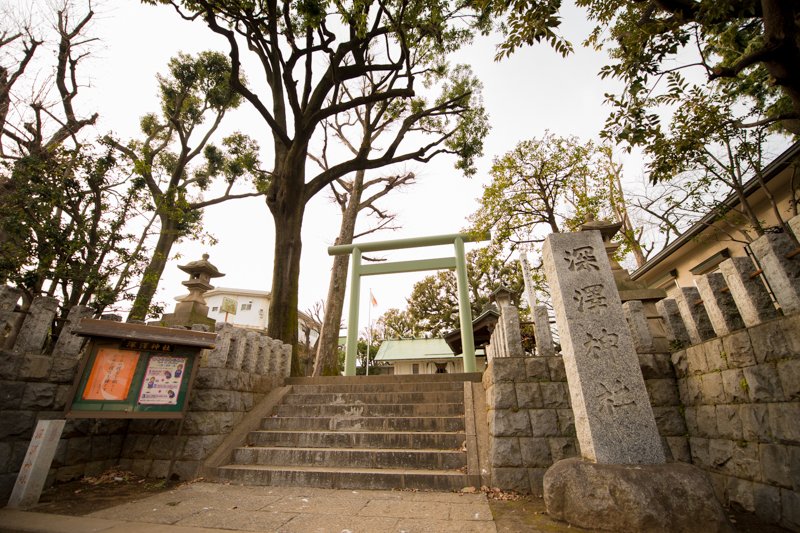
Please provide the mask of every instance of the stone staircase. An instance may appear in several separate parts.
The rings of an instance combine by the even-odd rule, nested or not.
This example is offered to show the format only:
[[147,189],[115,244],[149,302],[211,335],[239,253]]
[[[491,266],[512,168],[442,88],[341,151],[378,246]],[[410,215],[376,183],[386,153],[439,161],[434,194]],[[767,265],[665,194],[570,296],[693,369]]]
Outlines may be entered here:
[[[290,378],[285,382],[292,387],[270,415],[262,420],[260,429],[250,432],[245,446],[234,449],[231,463],[215,468],[215,477],[220,480],[256,485],[273,485],[357,489],[404,489],[456,490],[468,486],[481,486],[478,472],[468,472],[467,441],[478,442],[467,437],[471,406],[467,408],[468,420],[465,424],[465,389],[471,390],[472,382],[480,381],[481,373],[462,374],[304,378]],[[478,451],[473,450],[473,471]]]

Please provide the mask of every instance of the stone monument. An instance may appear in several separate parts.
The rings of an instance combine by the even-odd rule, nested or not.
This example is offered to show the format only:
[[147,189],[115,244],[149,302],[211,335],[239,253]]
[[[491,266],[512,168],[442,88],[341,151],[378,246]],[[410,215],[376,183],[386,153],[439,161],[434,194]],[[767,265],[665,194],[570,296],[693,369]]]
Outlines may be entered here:
[[208,307],[203,296],[205,292],[214,288],[210,283],[210,279],[225,276],[215,266],[208,261],[209,255],[204,253],[201,260],[191,262],[185,265],[179,265],[178,268],[190,275],[189,279],[181,283],[189,289],[189,295],[181,299],[176,305],[173,313],[162,315],[161,324],[165,326],[191,326],[197,324],[205,324],[213,327],[216,322],[208,317]]
[[565,234],[550,234],[545,241],[543,251],[544,266],[552,297],[582,459],[563,460],[556,463],[544,475],[544,497],[548,512],[554,518],[587,528],[618,531],[690,531],[700,524],[713,531],[726,530],[727,522],[708,480],[700,470],[690,465],[667,464],[632,338],[600,231],[588,231]]

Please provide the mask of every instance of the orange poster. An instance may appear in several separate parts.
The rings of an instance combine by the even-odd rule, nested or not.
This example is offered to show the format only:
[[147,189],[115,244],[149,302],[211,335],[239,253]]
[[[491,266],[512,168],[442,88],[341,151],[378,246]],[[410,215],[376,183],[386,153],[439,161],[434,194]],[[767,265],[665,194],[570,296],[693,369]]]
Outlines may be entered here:
[[88,380],[82,396],[83,400],[101,400],[124,401],[127,397],[140,354],[139,352],[126,351],[110,348],[103,348],[98,351]]

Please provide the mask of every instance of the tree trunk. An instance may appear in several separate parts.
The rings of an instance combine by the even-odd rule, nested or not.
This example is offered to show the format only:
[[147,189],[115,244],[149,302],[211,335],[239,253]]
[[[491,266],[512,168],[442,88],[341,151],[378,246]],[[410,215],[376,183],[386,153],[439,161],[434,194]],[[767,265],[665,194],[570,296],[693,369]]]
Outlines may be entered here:
[[144,271],[141,284],[128,317],[128,321],[146,319],[154,296],[169,257],[170,251],[178,236],[175,223],[163,217],[160,234],[149,263]]
[[267,332],[270,337],[292,345],[291,375],[296,376],[301,374],[298,347],[298,297],[301,251],[302,247],[301,232],[305,203],[302,194],[290,195],[285,189],[278,195],[282,201],[268,201],[275,225],[275,240],[272,291],[269,312]]

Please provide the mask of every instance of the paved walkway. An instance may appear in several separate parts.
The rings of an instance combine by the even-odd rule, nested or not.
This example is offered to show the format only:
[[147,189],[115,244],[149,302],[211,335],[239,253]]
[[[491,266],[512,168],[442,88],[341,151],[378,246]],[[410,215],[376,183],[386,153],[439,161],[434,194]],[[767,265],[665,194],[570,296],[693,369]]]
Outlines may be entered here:
[[386,532],[399,533],[497,533],[497,529],[485,494],[322,489],[287,487],[258,487],[195,483],[140,500],[98,511],[83,517],[75,517],[0,509],[0,532],[44,532],[67,533],[103,532],[114,533],[141,532],[152,533],[207,532],[228,530],[285,533],[382,533]]

